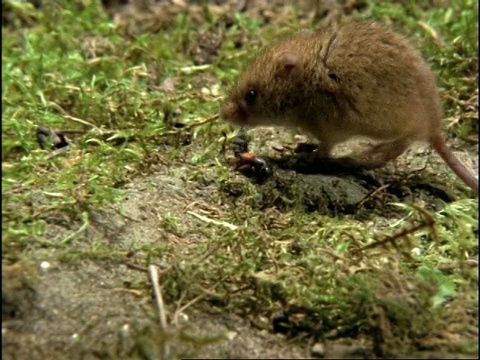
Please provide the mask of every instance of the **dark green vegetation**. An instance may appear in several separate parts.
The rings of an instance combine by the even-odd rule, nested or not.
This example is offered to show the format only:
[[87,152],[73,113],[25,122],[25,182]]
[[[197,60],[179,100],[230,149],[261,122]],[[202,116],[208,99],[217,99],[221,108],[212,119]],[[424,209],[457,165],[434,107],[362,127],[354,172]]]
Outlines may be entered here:
[[[217,115],[221,100],[250,55],[274,37],[279,27],[286,30],[317,26],[323,14],[301,3],[296,9],[271,2],[272,9],[255,8],[237,13],[216,7],[164,5],[156,16],[148,12],[119,13],[116,24],[98,1],[47,1],[38,9],[28,2],[4,1],[2,36],[2,299],[3,355],[12,358],[76,358],[158,358],[163,344],[170,344],[171,355],[242,356],[296,356],[282,350],[282,345],[253,344],[267,348],[250,353],[210,330],[199,335],[179,323],[180,312],[188,313],[196,328],[232,312],[260,329],[287,334],[279,343],[308,350],[308,344],[320,341],[334,355],[338,339],[352,338],[354,344],[366,344],[363,356],[396,357],[434,351],[437,356],[478,356],[478,201],[439,160],[424,151],[400,162],[394,174],[385,169],[318,175],[292,171],[282,160],[275,167],[275,176],[261,186],[235,172],[230,149],[223,151],[225,131],[230,138],[233,128],[212,116]],[[340,10],[352,16],[386,22],[411,37],[437,72],[445,106],[445,134],[451,143],[465,151],[464,161],[478,157],[467,152],[477,145],[478,119],[477,1],[442,1],[449,6],[433,8],[426,2],[357,2]],[[164,335],[158,328],[147,275],[131,266],[145,268],[150,264],[161,265],[161,280],[171,331]],[[251,131],[253,150],[277,158],[287,157],[272,150],[271,140],[292,146],[292,136],[287,130]],[[68,151],[40,150],[35,133],[38,125],[65,133],[74,146]],[[118,322],[92,321],[101,316],[118,316]],[[38,270],[43,260],[53,265],[54,270]],[[134,329],[122,340],[125,323]],[[232,319],[226,326],[231,331],[240,328]],[[80,334],[78,343],[70,344],[73,332]]]

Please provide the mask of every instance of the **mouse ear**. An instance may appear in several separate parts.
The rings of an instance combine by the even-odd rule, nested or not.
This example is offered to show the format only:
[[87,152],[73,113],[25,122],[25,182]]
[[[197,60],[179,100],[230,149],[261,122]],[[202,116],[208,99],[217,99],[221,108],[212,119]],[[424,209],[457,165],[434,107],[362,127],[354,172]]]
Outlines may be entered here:
[[282,53],[278,56],[277,63],[277,72],[278,76],[283,77],[289,77],[295,74],[297,74],[301,71],[300,66],[300,57],[296,52],[287,51]]

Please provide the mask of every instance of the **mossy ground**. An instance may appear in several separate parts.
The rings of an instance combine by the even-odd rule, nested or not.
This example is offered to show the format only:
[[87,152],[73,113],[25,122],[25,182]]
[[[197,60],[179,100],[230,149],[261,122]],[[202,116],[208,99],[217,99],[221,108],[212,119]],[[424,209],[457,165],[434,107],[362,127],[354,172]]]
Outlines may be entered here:
[[[277,145],[294,146],[293,134],[286,129],[258,129],[250,132],[254,151],[270,156],[275,173],[265,184],[258,184],[236,172],[228,142],[236,129],[216,118],[223,97],[249,57],[281,31],[320,26],[330,13],[385,22],[412,38],[437,73],[445,109],[444,133],[461,158],[476,171],[478,150],[478,3],[466,0],[423,2],[349,1],[320,6],[307,2],[260,1],[231,11],[242,2],[191,2],[139,2],[122,7],[99,1],[44,1],[39,7],[32,2],[10,0],[3,3],[2,60],[2,355],[6,358],[158,359],[168,346],[171,359],[188,356],[231,357],[305,357],[314,343],[323,343],[327,357],[478,357],[478,201],[438,158],[422,146],[414,147],[395,164],[373,170],[334,167],[306,168],[288,153],[273,150]],[[34,133],[39,125],[65,134],[73,145],[69,151],[40,150]],[[155,265],[159,270],[168,323],[167,333],[159,328],[147,266]]]

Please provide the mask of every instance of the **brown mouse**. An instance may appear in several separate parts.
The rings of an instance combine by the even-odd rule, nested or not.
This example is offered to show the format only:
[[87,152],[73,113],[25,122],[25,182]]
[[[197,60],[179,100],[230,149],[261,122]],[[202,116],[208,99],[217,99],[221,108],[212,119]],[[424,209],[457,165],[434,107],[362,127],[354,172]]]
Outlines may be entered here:
[[416,49],[403,37],[384,25],[371,22],[352,22],[338,27],[320,31],[302,31],[281,39],[264,49],[246,68],[226,100],[221,111],[221,117],[235,124],[247,127],[273,125],[296,127],[316,137],[320,142],[320,154],[328,156],[335,145],[355,136],[364,136],[380,142],[360,156],[364,164],[382,164],[398,157],[415,141],[428,142],[454,172],[478,194],[478,181],[455,156],[445,143],[440,133],[442,109],[434,74]]

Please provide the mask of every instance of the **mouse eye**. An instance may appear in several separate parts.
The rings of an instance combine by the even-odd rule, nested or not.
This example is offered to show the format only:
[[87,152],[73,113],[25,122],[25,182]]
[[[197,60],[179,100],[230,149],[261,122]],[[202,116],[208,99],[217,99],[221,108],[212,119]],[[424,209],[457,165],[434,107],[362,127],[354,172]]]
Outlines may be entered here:
[[248,106],[252,106],[254,105],[256,101],[257,93],[255,90],[251,89],[250,90],[249,89],[245,95],[245,101]]

